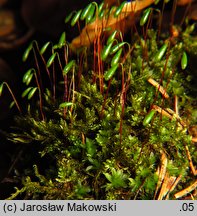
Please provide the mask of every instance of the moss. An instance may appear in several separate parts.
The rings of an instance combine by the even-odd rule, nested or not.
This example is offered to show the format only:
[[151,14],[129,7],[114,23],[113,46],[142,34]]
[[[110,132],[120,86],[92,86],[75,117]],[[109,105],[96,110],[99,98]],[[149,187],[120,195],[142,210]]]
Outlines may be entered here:
[[[57,53],[50,61],[50,65],[45,62],[50,82],[45,86],[41,86],[42,74],[38,67],[35,77],[38,91],[30,98],[26,100],[28,109],[24,116],[16,116],[16,125],[8,136],[9,140],[18,144],[23,144],[36,147],[34,151],[39,152],[39,157],[45,159],[45,165],[34,165],[34,172],[31,167],[25,167],[32,173],[27,175],[23,172],[19,176],[24,186],[9,198],[15,198],[20,194],[27,199],[153,199],[158,181],[158,176],[156,172],[161,160],[161,152],[165,152],[169,162],[167,168],[170,175],[177,177],[182,174],[182,182],[178,190],[184,189],[187,182],[195,178],[189,175],[189,164],[185,148],[186,144],[190,150],[191,155],[195,155],[196,149],[191,140],[191,136],[187,132],[187,128],[181,128],[180,122],[187,117],[188,123],[196,124],[196,119],[186,113],[194,113],[194,103],[192,99],[190,81],[194,79],[190,67],[190,60],[184,72],[180,67],[181,53],[185,50],[189,55],[196,56],[194,45],[189,42],[193,40],[192,31],[188,33],[188,29],[182,30],[175,44],[170,41],[167,32],[164,38],[157,39],[157,29],[148,29],[146,33],[146,39],[135,33],[130,43],[125,42],[122,55],[118,62],[118,66],[109,79],[105,79],[104,74],[111,69],[111,61],[116,54],[106,54],[104,61],[100,58],[99,50],[108,45],[97,42],[99,46],[84,50],[75,55],[71,54],[65,50],[69,49],[67,41],[53,47],[50,51]],[[174,96],[178,96],[180,103],[180,115],[182,119],[172,115],[172,120],[157,111],[146,126],[142,123],[154,105],[164,108],[174,109]],[[150,77],[162,85],[167,91],[169,98],[165,99],[158,89],[147,82]],[[169,41],[165,53],[161,55],[160,59],[156,58],[166,40]],[[52,65],[60,70],[62,74],[55,75]],[[40,56],[45,59],[44,52],[37,51]],[[113,43],[123,43],[116,38]],[[173,191],[169,196],[173,200]],[[189,45],[193,49],[186,49]],[[55,81],[58,76],[60,82]],[[25,154],[32,154],[26,150]],[[187,73],[192,77],[188,79]]]

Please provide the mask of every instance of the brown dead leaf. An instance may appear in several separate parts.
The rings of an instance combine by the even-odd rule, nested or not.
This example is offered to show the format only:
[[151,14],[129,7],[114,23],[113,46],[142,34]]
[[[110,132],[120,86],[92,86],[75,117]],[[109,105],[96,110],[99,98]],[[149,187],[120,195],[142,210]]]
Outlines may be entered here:
[[104,0],[105,8],[109,7],[107,8],[109,8],[114,5],[118,6],[119,4],[120,6],[121,1],[119,0]]
[[155,1],[153,0],[143,0],[141,1],[137,0],[135,1],[126,3],[123,8],[121,13],[120,13],[118,17],[114,17],[113,12],[109,17],[101,19],[100,19],[97,17],[95,21],[92,23],[91,23],[84,27],[81,33],[78,37],[74,38],[72,42],[71,43],[71,48],[77,48],[83,46],[90,46],[93,42],[95,38],[99,36],[104,28],[113,27],[116,23],[120,23],[121,21],[125,19],[130,15],[132,15],[145,8],[152,4]]
[[193,5],[192,5],[190,13],[188,14],[188,18],[193,20],[197,20],[197,4]]
[[193,0],[178,0],[177,5],[183,6],[189,4],[190,2],[191,4]]
[[0,0],[0,6],[3,6],[7,1],[8,0]]
[[14,31],[15,27],[15,20],[13,12],[10,10],[1,10],[0,13],[0,37],[2,37],[9,34],[13,31]]

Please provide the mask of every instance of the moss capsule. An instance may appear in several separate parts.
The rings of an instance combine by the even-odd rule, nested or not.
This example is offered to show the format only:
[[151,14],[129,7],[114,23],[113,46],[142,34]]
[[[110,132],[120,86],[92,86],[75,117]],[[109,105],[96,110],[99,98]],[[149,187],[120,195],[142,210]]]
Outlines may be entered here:
[[59,106],[59,108],[63,108],[68,107],[73,105],[73,103],[71,102],[63,102],[65,103],[61,103]]
[[28,85],[29,85],[32,79],[34,74],[32,72],[27,78],[25,84]]
[[128,1],[125,1],[121,3],[119,7],[117,7],[116,12],[115,10],[114,17],[115,17],[119,16],[122,11],[122,10],[124,6],[127,2]]
[[2,95],[3,87],[4,87],[4,83],[5,82],[1,83],[0,88],[0,97]]
[[33,87],[28,87],[28,88],[24,90],[22,94],[22,98],[24,98],[30,91],[31,89],[32,91]]
[[73,10],[65,19],[65,23],[68,23],[72,17],[75,12]]
[[105,11],[103,10],[99,13],[99,17],[100,19],[104,17],[105,13]]
[[47,66],[48,69],[54,61],[55,57],[56,57],[57,53],[53,53],[47,62],[46,66]]
[[30,53],[30,52],[33,48],[33,44],[31,43],[27,48],[24,53],[22,59],[24,62],[26,61]]
[[114,45],[110,51],[110,54],[114,54],[116,52],[123,46],[127,43],[125,42],[121,42],[121,43]]
[[140,20],[140,26],[143,26],[147,21],[151,11],[151,8],[147,8],[144,12]]
[[32,80],[28,80],[33,77],[32,76],[35,71],[35,70],[36,69],[33,68],[29,69],[24,75],[22,80],[24,84],[25,82],[28,86],[27,81],[28,83]]
[[155,110],[151,110],[146,116],[143,121],[143,125],[146,126],[149,124],[153,117],[156,111]]
[[33,96],[37,90],[39,88],[36,87],[34,87],[29,91],[28,96],[28,100],[30,100]]
[[74,16],[71,21],[71,26],[74,26],[76,24],[80,17],[82,10],[79,10]]
[[88,23],[92,21],[94,17],[95,9],[95,5],[93,4],[92,3],[89,11],[86,17],[86,23]]
[[111,64],[112,67],[120,62],[119,61],[119,60],[121,56],[122,52],[122,47],[114,56],[112,59]]
[[164,55],[168,47],[168,43],[167,43],[163,44],[163,45],[156,54],[155,59],[155,61],[160,61]]
[[183,71],[187,66],[188,60],[187,61],[187,56],[186,52],[183,52],[183,54],[181,60],[181,67]]
[[107,43],[107,45],[111,43],[115,38],[116,35],[118,31],[116,30],[113,32],[112,33],[108,38]]
[[112,42],[105,46],[102,51],[101,54],[101,58],[104,62],[105,61],[109,54],[113,43],[113,40]]
[[103,10],[104,4],[104,3],[103,1],[100,5],[99,3],[98,10],[99,15]]
[[63,71],[63,75],[66,75],[71,69],[75,64],[75,60],[71,60],[64,68]]
[[92,3],[90,3],[82,12],[80,18],[82,20],[84,20],[87,16],[89,12],[91,7],[92,7]]
[[117,64],[115,65],[108,70],[105,74],[104,77],[106,81],[110,80],[116,71],[119,65],[120,64]]
[[40,50],[40,54],[43,55],[50,44],[50,42],[48,42],[43,45],[43,46]]
[[15,101],[12,101],[9,106],[10,109],[15,105]]
[[66,34],[67,33],[63,32],[60,37],[58,44],[59,49],[60,48],[65,45],[66,41]]

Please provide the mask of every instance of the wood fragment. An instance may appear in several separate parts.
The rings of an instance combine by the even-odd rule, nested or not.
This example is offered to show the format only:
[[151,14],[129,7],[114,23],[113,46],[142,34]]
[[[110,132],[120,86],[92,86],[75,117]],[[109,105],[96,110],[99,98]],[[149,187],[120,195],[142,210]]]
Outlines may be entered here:
[[149,78],[148,81],[149,83],[158,89],[160,93],[164,96],[164,98],[168,99],[169,97],[169,96],[164,88],[157,82],[153,79],[151,78]]
[[169,191],[169,193],[172,192],[180,181],[182,177],[181,173],[176,179],[171,187]]
[[191,136],[192,136],[192,140],[193,142],[197,142],[197,126],[195,125],[193,125],[189,127],[188,131]]
[[195,5],[192,5],[191,10],[188,15],[188,18],[193,20],[197,20],[197,4],[193,4]]
[[178,102],[178,97],[179,96],[175,95],[175,101],[174,105],[175,103],[174,107],[175,105],[174,109],[177,116],[179,116]]
[[155,199],[158,191],[161,186],[164,179],[166,173],[167,163],[168,162],[166,154],[162,151],[161,154],[161,164],[159,168],[158,167],[159,173],[159,175],[157,184],[154,196],[154,200]]
[[193,164],[191,156],[189,151],[188,146],[185,146],[186,150],[186,152],[189,162],[191,170],[194,176],[195,175],[196,177],[197,173],[197,168],[196,170]]
[[180,181],[182,177],[181,173],[176,179],[175,177],[175,180],[171,186],[171,187],[168,192],[168,195],[166,196],[166,200],[169,199],[169,195],[175,188]]
[[156,110],[158,112],[163,116],[165,116],[169,118],[169,119],[173,119],[174,116],[177,120],[179,124],[179,125],[181,128],[182,130],[185,126],[186,128],[186,123],[178,116],[176,114],[173,110],[169,109],[170,108],[163,109],[160,107],[156,105],[153,105],[152,109]]
[[187,125],[186,124],[176,112],[169,108],[164,109],[169,113],[170,113],[172,117],[170,118],[172,119],[174,117],[178,120],[182,127],[183,130],[183,127],[187,127]]
[[178,0],[177,5],[181,6],[185,6],[186,5],[192,3],[193,0]]
[[152,109],[156,110],[158,112],[163,116],[165,116],[171,119],[173,118],[170,114],[160,107],[156,105],[153,105]]
[[84,133],[81,134],[82,138],[82,144],[85,144],[85,137]]
[[[164,180],[159,194],[158,199],[159,200],[163,200],[166,195],[169,194],[170,189],[174,183],[176,179],[177,178],[173,176],[169,176],[169,174],[170,173],[166,172]],[[166,199],[168,197],[167,195]]]
[[157,200],[162,200],[166,193],[166,190],[168,182],[169,174],[167,173],[166,172],[165,177],[163,181],[159,195]]
[[186,188],[176,193],[174,196],[176,199],[180,198],[184,196],[192,191],[197,188],[197,179],[195,182]]

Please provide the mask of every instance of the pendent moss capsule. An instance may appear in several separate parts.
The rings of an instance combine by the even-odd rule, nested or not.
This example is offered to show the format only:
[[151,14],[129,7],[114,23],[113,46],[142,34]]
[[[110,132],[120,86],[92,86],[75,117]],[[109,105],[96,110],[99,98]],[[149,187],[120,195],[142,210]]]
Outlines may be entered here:
[[26,83],[24,84],[29,85],[34,75],[35,71],[35,70],[36,69],[32,68],[30,69],[24,74],[23,79],[23,83]]
[[120,43],[115,45],[111,48],[110,53],[111,55],[118,51],[118,50],[126,44],[126,42],[122,42]]
[[183,54],[181,60],[181,67],[183,71],[187,66],[188,60],[187,61],[187,56],[186,52],[183,52]]
[[54,53],[53,53],[47,62],[47,64],[46,65],[48,69],[54,61],[55,58],[57,54],[56,52]]
[[63,32],[60,37],[58,44],[58,48],[60,48],[66,44],[66,34],[67,33]]
[[80,17],[82,10],[79,10],[74,16],[71,21],[71,26],[74,26],[76,24]]
[[103,10],[98,14],[100,15],[98,15],[100,19],[103,18],[105,14],[105,10]]
[[9,106],[10,109],[15,105],[15,101],[12,101]]
[[151,8],[147,8],[144,12],[140,20],[140,26],[143,26],[147,21],[151,11]]
[[64,102],[60,104],[59,107],[60,108],[65,108],[73,105],[73,103],[71,102]]
[[33,87],[28,87],[28,88],[24,90],[21,96],[22,96],[23,99],[30,91],[31,89],[32,91]]
[[24,63],[27,59],[30,53],[33,48],[33,46],[32,41],[25,51],[22,58],[22,59]]
[[36,87],[34,87],[29,91],[28,96],[28,100],[30,100],[33,96],[37,90],[39,88]]
[[94,17],[95,9],[96,8],[94,4],[91,4],[91,6],[86,17],[86,23],[88,23],[92,21]]
[[43,55],[50,44],[50,42],[48,42],[43,45],[43,46],[40,50],[40,54]]
[[114,17],[120,16],[118,15],[121,13],[124,6],[127,2],[128,1],[124,1],[124,3],[123,1],[119,7],[118,6],[114,14]]
[[111,64],[112,67],[120,62],[119,61],[119,60],[121,56],[122,52],[122,47],[114,56],[112,59]]
[[71,60],[64,68],[63,71],[63,75],[66,75],[71,69],[75,64],[75,60]]
[[115,65],[108,70],[104,75],[104,77],[106,81],[110,80],[115,73],[119,65],[120,64],[117,64]]
[[98,14],[99,14],[103,11],[104,3],[103,1],[100,5],[99,3],[98,10]]
[[88,14],[90,10],[91,6],[92,8],[92,3],[90,3],[82,12],[80,18],[82,20],[84,20]]
[[107,45],[111,43],[113,41],[114,41],[115,38],[118,31],[116,30],[114,31],[113,31],[111,35],[108,37],[107,41]]
[[153,117],[156,111],[155,110],[151,110],[146,116],[143,121],[143,125],[146,126],[149,124]]
[[67,17],[66,15],[65,22],[66,23],[68,23],[72,17],[75,12],[73,10]]
[[4,87],[4,83],[5,82],[1,83],[0,88],[0,97],[2,95],[3,87]]
[[105,46],[102,51],[101,54],[101,58],[104,62],[105,61],[109,54],[113,43],[113,40],[112,42]]
[[160,61],[164,55],[168,47],[168,43],[163,44],[162,46],[156,54],[155,59],[155,61]]

